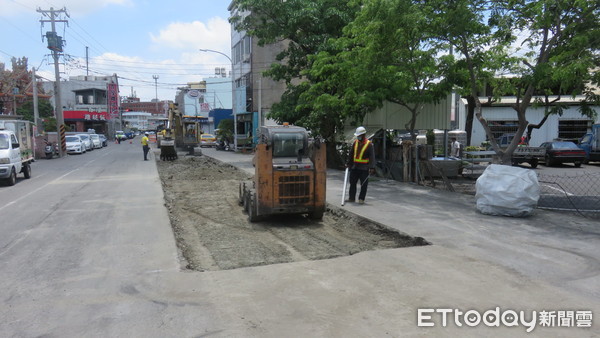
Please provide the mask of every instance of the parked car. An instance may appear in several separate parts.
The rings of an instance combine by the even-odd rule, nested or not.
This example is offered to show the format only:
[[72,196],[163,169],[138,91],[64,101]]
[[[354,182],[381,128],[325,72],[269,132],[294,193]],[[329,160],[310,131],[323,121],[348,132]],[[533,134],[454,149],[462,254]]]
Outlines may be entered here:
[[102,142],[98,134],[91,134],[89,135],[94,149],[100,149],[104,146],[102,146]]
[[215,147],[217,143],[216,142],[216,137],[212,134],[205,134],[207,133],[203,134],[202,133],[201,138],[200,147]]
[[513,139],[515,135],[514,133],[505,133],[496,139],[497,143],[500,148],[506,148],[509,146]]
[[92,141],[89,134],[77,134],[82,140],[86,148],[86,151],[90,151],[94,149]]
[[86,152],[86,147],[79,135],[67,135],[66,138],[66,143],[67,153],[70,154],[82,154]]
[[103,134],[98,134],[99,137],[101,141],[103,147],[106,147],[108,143],[107,137]]
[[546,149],[546,153],[544,158],[546,166],[552,166],[556,164],[567,163],[574,163],[574,167],[580,167],[585,159],[585,151],[579,148],[576,144],[572,142],[562,141],[553,141],[551,142],[544,142],[539,146]]

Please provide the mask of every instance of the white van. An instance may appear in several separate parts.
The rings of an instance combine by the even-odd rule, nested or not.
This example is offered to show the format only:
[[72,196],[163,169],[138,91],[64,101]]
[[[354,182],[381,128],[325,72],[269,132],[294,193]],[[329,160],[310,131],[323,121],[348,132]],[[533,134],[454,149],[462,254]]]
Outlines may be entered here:
[[31,164],[34,160],[33,151],[33,138],[29,121],[13,120],[0,120],[0,179],[10,186],[16,184],[16,175],[22,172],[27,179],[31,177]]

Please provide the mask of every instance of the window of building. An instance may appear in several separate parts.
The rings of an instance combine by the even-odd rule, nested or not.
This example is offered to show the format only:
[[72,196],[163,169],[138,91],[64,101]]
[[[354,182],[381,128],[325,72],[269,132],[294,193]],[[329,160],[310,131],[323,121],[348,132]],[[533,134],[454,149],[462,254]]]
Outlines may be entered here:
[[518,126],[518,121],[489,121],[489,126],[495,139],[497,140],[506,135],[516,133]]
[[571,141],[576,142],[587,133],[593,122],[592,120],[559,120],[558,138],[567,141]]
[[250,36],[246,36],[244,39],[244,54],[246,55],[250,55],[251,51],[251,38]]

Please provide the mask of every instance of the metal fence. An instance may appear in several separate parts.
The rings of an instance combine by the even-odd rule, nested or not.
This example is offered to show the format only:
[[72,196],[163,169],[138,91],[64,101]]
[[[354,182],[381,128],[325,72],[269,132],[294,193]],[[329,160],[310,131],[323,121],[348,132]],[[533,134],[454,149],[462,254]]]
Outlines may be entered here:
[[554,175],[538,174],[538,180],[540,184],[540,197],[537,208],[564,211],[576,212],[584,216],[592,218],[600,218],[600,173],[583,173],[575,175]]
[[[542,173],[538,173],[538,180],[540,187],[540,198],[538,202],[538,208],[543,209],[577,213],[588,218],[600,219],[600,173],[583,173],[559,175],[551,175]],[[476,191],[475,187],[476,179],[465,179],[461,177],[454,177],[450,179],[438,174],[437,177],[425,177],[420,184],[438,189],[451,191],[468,194],[475,195]],[[436,174],[443,170],[437,168]]]

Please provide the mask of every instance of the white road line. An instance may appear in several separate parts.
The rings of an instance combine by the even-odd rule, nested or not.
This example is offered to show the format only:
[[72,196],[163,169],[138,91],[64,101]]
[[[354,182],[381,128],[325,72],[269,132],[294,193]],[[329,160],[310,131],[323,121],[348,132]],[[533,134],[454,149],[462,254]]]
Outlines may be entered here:
[[61,179],[74,172],[79,170],[81,168],[77,168],[51,181],[32,191],[26,194],[15,200],[8,203],[2,207],[0,207],[0,211],[1,210],[12,205],[29,196],[37,192],[51,184]]
[[67,172],[67,173],[53,180],[34,190],[15,200],[8,203],[0,208],[0,210],[2,210],[12,205],[29,196],[54,183],[54,182],[58,181],[72,173],[77,171],[83,167],[87,166],[92,163],[101,158],[110,154],[110,152],[106,152],[106,153],[95,159],[89,161],[84,164],[80,167],[71,171]]
[[549,185],[543,185],[543,186],[553,190],[558,191],[562,193],[567,195],[568,196],[574,196],[574,194],[567,192],[562,189],[557,188]]

